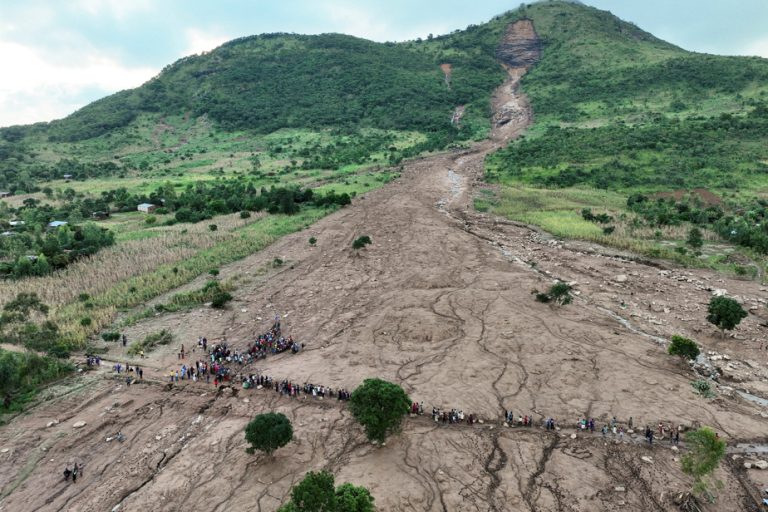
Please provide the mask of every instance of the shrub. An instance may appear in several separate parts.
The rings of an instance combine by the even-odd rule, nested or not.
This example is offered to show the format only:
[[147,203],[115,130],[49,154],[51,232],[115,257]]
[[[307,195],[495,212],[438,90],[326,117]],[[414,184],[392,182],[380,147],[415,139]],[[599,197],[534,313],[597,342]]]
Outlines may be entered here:
[[707,380],[700,379],[691,383],[692,386],[697,393],[706,398],[713,398],[715,395],[714,391],[712,390],[710,382]]
[[246,427],[245,432],[245,439],[250,445],[246,450],[248,454],[253,454],[255,450],[259,450],[271,455],[277,449],[285,445],[293,439],[293,430],[290,422],[286,416],[280,413],[265,413],[256,416]]
[[154,216],[150,215],[145,218],[145,223],[149,225],[155,224],[157,220],[158,219]]
[[566,305],[571,303],[573,298],[570,292],[572,291],[572,286],[561,281],[559,281],[552,285],[547,293],[541,293],[535,290],[536,296],[536,300],[543,303],[548,303],[553,302],[560,305]]
[[272,266],[274,267],[278,267],[282,266],[284,262],[281,258],[277,257],[275,257],[272,262]]
[[352,245],[353,249],[358,250],[372,243],[371,238],[367,235],[363,235],[354,240]]
[[208,229],[213,232],[213,231],[217,231],[218,227],[216,224],[210,224],[209,226],[208,224]]
[[309,243],[311,246],[315,246],[317,242],[317,239],[314,237],[310,237],[309,239]]
[[698,346],[694,341],[678,335],[672,335],[671,342],[668,348],[668,353],[671,355],[675,355],[679,356],[684,360],[694,360],[698,357],[700,350]]
[[214,277],[218,276],[220,272],[218,269],[211,269],[208,271],[209,275],[210,275]]
[[228,301],[232,301],[233,297],[230,293],[223,290],[218,290],[214,295],[211,301],[211,307],[218,309],[223,309]]
[[86,327],[91,325],[92,323],[92,319],[89,317],[84,317],[80,319],[80,325]]
[[106,342],[114,342],[119,340],[120,338],[120,333],[116,332],[103,332],[101,335],[102,339]]
[[170,331],[164,329],[156,333],[150,334],[143,340],[132,343],[128,349],[127,353],[130,355],[138,355],[142,350],[147,351],[151,350],[158,345],[165,345],[170,343],[174,340],[173,335]]
[[78,296],[78,300],[81,302],[85,302],[89,300],[90,300],[91,296],[87,293],[80,293]]
[[365,429],[367,437],[371,440],[383,442],[389,433],[396,431],[399,427],[403,416],[408,413],[412,401],[400,386],[380,379],[367,379],[351,394],[350,405],[350,410],[357,420]]
[[251,217],[251,213],[247,211],[242,211],[239,213],[239,217],[242,219],[247,219]]

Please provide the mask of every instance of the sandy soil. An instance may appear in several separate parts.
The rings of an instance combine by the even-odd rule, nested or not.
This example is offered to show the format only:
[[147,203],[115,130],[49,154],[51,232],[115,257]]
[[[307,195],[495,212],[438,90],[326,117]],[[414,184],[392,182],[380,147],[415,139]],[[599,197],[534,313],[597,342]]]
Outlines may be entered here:
[[[638,435],[604,439],[599,433],[571,435],[579,417],[595,417],[600,425],[616,416],[624,425],[631,416],[636,424],[712,425],[730,444],[765,442],[767,409],[740,397],[738,389],[768,397],[764,289],[754,282],[730,280],[708,271],[670,268],[588,244],[564,244],[520,225],[472,211],[469,207],[487,153],[521,132],[530,121],[530,108],[515,86],[523,70],[515,69],[493,99],[510,120],[497,124],[491,140],[466,151],[434,156],[406,164],[401,179],[355,200],[352,205],[246,259],[222,269],[222,278],[238,276],[241,281],[231,308],[223,312],[205,308],[153,318],[128,330],[130,340],[169,327],[180,341],[161,348],[144,361],[146,382],[128,386],[105,368],[76,377],[68,386],[50,390],[48,399],[0,429],[0,511],[74,511],[275,510],[307,470],[329,469],[338,479],[370,487],[380,510],[447,511],[676,510],[675,495],[689,489],[692,481],[680,471],[679,456],[665,440],[648,449]],[[278,355],[238,370],[351,389],[373,375],[400,383],[415,401],[479,414],[483,424],[438,426],[428,417],[408,417],[401,432],[381,447],[370,445],[343,405],[333,400],[289,399],[267,390],[217,389],[203,383],[166,384],[164,375],[179,364],[176,354],[181,342],[189,349],[199,335],[226,339],[237,348],[267,328],[275,314],[281,314],[284,331],[307,344],[303,353]],[[657,340],[675,333],[691,336],[713,352],[710,364],[722,366],[722,388],[717,399],[705,400],[692,393],[693,372],[665,354]],[[725,487],[709,511],[754,510],[757,487],[766,480],[760,471],[742,469],[743,454],[733,453],[717,472]],[[246,454],[243,428],[254,414],[280,410],[294,422],[295,441],[270,457]],[[713,289],[725,289],[753,309],[732,338],[723,339],[705,320],[705,309]],[[534,301],[530,290],[547,288],[555,277],[574,283],[578,294],[572,305],[556,308]],[[500,421],[503,409],[535,417],[535,428],[505,427]],[[72,459],[86,463],[85,474],[75,485],[63,482],[63,466]],[[366,233],[374,243],[356,254],[351,241]],[[543,418],[556,417],[562,429],[551,433],[538,426]],[[282,268],[263,271],[276,255],[288,262]],[[119,430],[128,437],[124,443],[105,440]],[[113,348],[110,358],[123,359],[119,348]],[[306,243],[311,235],[318,239],[316,248]]]

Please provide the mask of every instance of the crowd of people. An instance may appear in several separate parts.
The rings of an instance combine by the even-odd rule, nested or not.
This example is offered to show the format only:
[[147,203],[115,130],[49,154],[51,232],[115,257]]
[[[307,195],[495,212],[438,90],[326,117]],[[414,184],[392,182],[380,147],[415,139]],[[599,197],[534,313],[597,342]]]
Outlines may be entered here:
[[331,398],[335,398],[339,401],[345,401],[349,400],[351,393],[347,390],[342,388],[336,389],[327,386],[314,384],[310,383],[298,384],[286,379],[280,380],[276,380],[269,376],[250,374],[251,375],[241,377],[241,382],[244,389],[272,389],[279,394],[292,397],[298,397],[301,395],[310,396],[322,399],[326,397]]

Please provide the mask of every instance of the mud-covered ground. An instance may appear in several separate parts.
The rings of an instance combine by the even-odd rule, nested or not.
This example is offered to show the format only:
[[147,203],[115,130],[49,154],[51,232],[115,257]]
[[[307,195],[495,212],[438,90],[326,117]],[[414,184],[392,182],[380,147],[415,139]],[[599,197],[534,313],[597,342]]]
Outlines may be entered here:
[[[483,156],[516,135],[530,123],[530,110],[515,86],[522,70],[514,70],[494,99],[497,126],[491,140],[464,151],[438,155],[408,163],[399,180],[355,200],[352,205],[246,259],[222,269],[221,278],[238,277],[235,299],[224,312],[206,308],[155,317],[127,330],[132,341],[164,327],[173,330],[177,341],[136,362],[145,367],[145,381],[128,386],[105,366],[49,390],[49,398],[0,429],[0,511],[76,511],[275,510],[307,470],[330,469],[338,480],[369,487],[380,510],[470,511],[675,510],[674,497],[691,488],[692,480],[681,472],[679,460],[685,448],[673,451],[667,438],[648,448],[637,434],[619,438],[579,432],[573,439],[575,421],[584,416],[596,418],[600,426],[615,416],[625,426],[631,416],[636,426],[664,424],[713,427],[730,445],[765,442],[768,409],[739,396],[738,389],[768,397],[764,288],[755,282],[730,280],[709,271],[668,268],[586,244],[565,244],[550,240],[529,228],[471,211],[469,204],[482,175]],[[219,389],[204,382],[167,384],[167,371],[179,368],[179,344],[190,350],[199,336],[226,340],[237,349],[268,328],[276,313],[281,315],[284,332],[307,345],[302,353],[274,355],[238,371],[350,389],[369,376],[397,382],[429,411],[434,406],[477,414],[484,422],[473,426],[436,424],[429,416],[406,418],[402,431],[380,448],[369,443],[343,403],[309,397],[291,399],[267,390]],[[678,333],[692,337],[716,355],[711,362],[722,367],[722,387],[716,399],[701,399],[691,388],[694,372],[669,356],[657,340]],[[705,511],[752,511],[765,474],[743,468],[744,454],[731,453],[715,475],[724,485],[715,504],[701,504]],[[270,456],[245,454],[244,426],[257,412],[281,411],[294,422],[295,441]],[[753,309],[733,336],[723,340],[705,320],[706,304],[715,289],[724,289]],[[555,277],[573,283],[578,294],[571,305],[559,308],[536,302],[530,292],[547,288]],[[504,409],[536,419],[533,428],[507,427],[500,422]],[[76,484],[63,482],[63,467],[72,460],[85,463],[85,473]],[[350,245],[360,235],[370,235],[374,244],[356,253]],[[561,429],[550,433],[539,426],[546,417],[555,417]],[[111,349],[110,358],[126,361],[120,347]],[[127,436],[125,442],[106,441],[119,430]],[[277,269],[268,265],[277,255],[287,263]],[[318,239],[316,248],[306,242],[312,235]]]

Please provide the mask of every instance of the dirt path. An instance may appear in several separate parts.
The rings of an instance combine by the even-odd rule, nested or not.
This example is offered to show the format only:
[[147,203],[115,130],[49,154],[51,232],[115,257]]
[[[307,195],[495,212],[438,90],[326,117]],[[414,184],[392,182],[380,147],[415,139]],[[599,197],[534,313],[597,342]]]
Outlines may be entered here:
[[[481,178],[485,155],[520,133],[531,120],[531,111],[516,82],[538,47],[532,25],[524,23],[509,30],[502,48],[511,77],[494,96],[496,111],[492,139],[466,151],[437,155],[408,163],[399,180],[355,200],[354,204],[244,260],[223,268],[221,278],[241,277],[234,304],[226,312],[205,308],[152,318],[128,330],[130,340],[167,327],[180,341],[153,353],[145,365],[151,382],[130,386],[110,378],[90,378],[75,392],[54,396],[0,430],[0,511],[206,510],[275,510],[307,470],[329,469],[342,481],[370,487],[380,510],[445,511],[674,510],[673,495],[689,488],[691,481],[681,473],[678,452],[631,443],[613,444],[597,435],[570,437],[571,430],[509,429],[497,423],[503,409],[536,418],[552,417],[569,426],[581,417],[634,419],[635,425],[656,424],[712,425],[729,442],[764,437],[766,421],[757,405],[725,396],[706,401],[691,392],[691,375],[643,333],[664,338],[676,332],[693,336],[710,349],[732,354],[732,361],[753,361],[747,384],[754,393],[766,392],[761,312],[755,310],[739,329],[741,340],[718,341],[702,318],[710,287],[725,288],[749,304],[765,295],[755,283],[728,280],[706,271],[666,270],[633,261],[572,249],[520,226],[470,211],[474,187]],[[167,369],[178,367],[178,343],[190,348],[198,336],[224,337],[238,348],[267,327],[276,313],[281,315],[284,331],[307,344],[302,354],[269,357],[244,370],[353,390],[366,377],[376,376],[400,383],[414,399],[432,405],[472,412],[493,421],[471,427],[438,425],[422,418],[408,418],[402,431],[382,448],[369,444],[345,407],[319,400],[290,400],[262,391],[217,392],[203,386],[167,386],[161,382]],[[271,459],[245,454],[243,427],[255,413],[281,411],[294,423],[295,440]],[[755,501],[748,486],[760,476],[743,472],[735,461],[715,475],[724,482],[723,498],[704,510],[730,511],[751,510]],[[555,277],[578,283],[575,303],[560,310],[534,301],[530,290],[546,288]],[[62,482],[63,465],[74,459],[86,462],[85,476],[74,485]],[[279,255],[287,264],[266,278],[257,273]],[[366,233],[374,243],[357,254],[351,248],[352,240]],[[105,440],[119,430],[128,437],[124,443]],[[311,235],[318,239],[316,248],[306,242]]]

